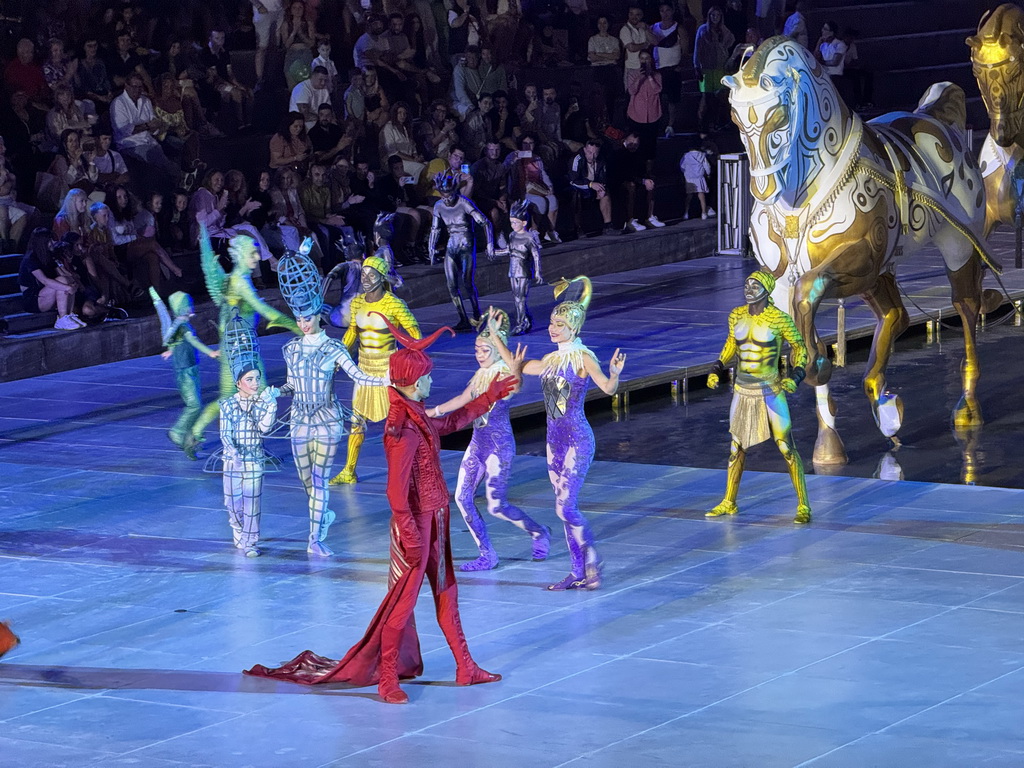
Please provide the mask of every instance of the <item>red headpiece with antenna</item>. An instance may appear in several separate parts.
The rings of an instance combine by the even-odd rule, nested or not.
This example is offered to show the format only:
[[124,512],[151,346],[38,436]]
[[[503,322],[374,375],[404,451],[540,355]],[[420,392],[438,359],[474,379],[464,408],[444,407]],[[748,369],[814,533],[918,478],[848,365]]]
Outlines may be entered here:
[[388,318],[379,312],[371,311],[371,315],[376,314],[383,320],[398,343],[403,347],[395,351],[390,357],[389,368],[391,383],[400,386],[412,386],[421,377],[431,372],[433,365],[431,359],[423,350],[431,346],[443,332],[448,331],[453,337],[455,333],[451,328],[446,326],[421,339],[414,339],[392,324]]

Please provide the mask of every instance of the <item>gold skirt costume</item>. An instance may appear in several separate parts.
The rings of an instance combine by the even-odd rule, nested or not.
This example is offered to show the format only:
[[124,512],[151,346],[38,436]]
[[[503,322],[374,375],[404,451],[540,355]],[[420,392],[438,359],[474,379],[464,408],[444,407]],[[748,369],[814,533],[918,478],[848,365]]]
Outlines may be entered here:
[[[370,422],[376,422],[383,421],[387,416],[389,405],[387,387],[375,387],[363,386],[356,384],[353,395],[352,408],[355,413]],[[388,374],[391,352],[372,354],[365,351],[359,351],[358,367],[364,372],[371,376],[384,377]]]
[[779,404],[789,412],[784,393],[776,380],[746,384],[738,382],[734,383],[734,395],[730,410],[730,432],[736,442],[741,448],[746,449],[766,441],[772,437],[770,422],[769,409],[778,410]]

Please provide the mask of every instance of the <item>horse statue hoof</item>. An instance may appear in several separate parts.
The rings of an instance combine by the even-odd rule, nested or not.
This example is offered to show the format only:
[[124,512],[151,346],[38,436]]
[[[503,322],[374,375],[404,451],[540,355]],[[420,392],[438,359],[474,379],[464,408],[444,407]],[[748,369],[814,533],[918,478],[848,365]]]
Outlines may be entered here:
[[899,396],[887,392],[882,394],[874,404],[873,412],[876,424],[883,435],[888,438],[893,438],[901,428],[903,415],[903,402]]
[[962,397],[953,412],[953,424],[955,429],[964,429],[976,427],[982,425],[983,421],[980,406],[976,401],[969,401],[966,397]]
[[844,465],[848,463],[848,459],[842,439],[834,429],[821,425],[815,445],[812,460],[815,466],[831,466]]

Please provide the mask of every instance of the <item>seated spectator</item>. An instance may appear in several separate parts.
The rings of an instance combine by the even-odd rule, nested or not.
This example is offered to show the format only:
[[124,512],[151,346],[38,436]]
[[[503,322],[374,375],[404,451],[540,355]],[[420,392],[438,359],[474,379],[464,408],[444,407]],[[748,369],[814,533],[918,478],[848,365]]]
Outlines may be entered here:
[[446,102],[440,98],[432,102],[427,113],[419,123],[416,132],[417,145],[423,157],[429,160],[446,155],[450,149],[457,141],[456,128],[457,124],[454,117],[450,115]]
[[516,151],[516,142],[522,131],[520,126],[519,119],[515,112],[511,107],[508,94],[502,90],[494,94],[494,107],[490,114],[492,126],[492,135],[506,151]]
[[470,171],[472,182],[472,199],[477,206],[492,222],[496,237],[504,237],[508,227],[507,171],[501,160],[501,145],[493,138],[485,146],[483,156],[471,165]]
[[[538,142],[533,133],[524,133],[519,139],[517,152],[510,153],[504,161],[508,171],[508,199],[513,200],[527,199],[538,213],[545,217],[547,226],[543,236],[543,240],[554,243],[561,243],[556,227],[558,203],[551,180],[545,169],[543,160],[533,152]],[[534,218],[534,222],[540,230],[542,223],[539,216]]]
[[158,242],[167,250],[172,253],[192,250],[194,246],[192,238],[192,225],[194,220],[190,212],[190,196],[187,191],[179,189],[173,192],[171,206],[165,208],[158,229]]
[[[535,132],[537,128],[537,114],[540,107],[539,92],[536,85],[532,83],[526,83],[523,88],[522,97],[516,107],[516,113],[520,123],[521,133]],[[516,146],[518,149],[518,141]]]
[[97,272],[101,275],[100,280],[103,284],[103,291],[109,299],[108,306],[126,305],[144,298],[145,293],[141,287],[131,281],[119,262],[115,253],[111,230],[112,220],[109,207],[102,203],[96,202],[89,207],[90,227],[85,241],[87,257],[93,264]]
[[309,130],[308,134],[316,161],[332,165],[337,159],[343,157],[349,160],[355,147],[359,127],[352,121],[347,121],[343,127],[336,122],[333,106],[325,104],[320,106],[317,113],[318,117],[317,123]]
[[[615,170],[619,183],[624,186],[627,195],[625,232],[639,232],[651,227],[659,228],[665,226],[654,214],[654,198],[655,184],[650,175],[648,162],[641,150],[640,139],[636,131],[629,131],[622,141],[615,157]],[[642,190],[646,197],[646,216],[638,214],[637,192]]]
[[420,192],[431,205],[442,197],[432,182],[437,174],[450,170],[455,178],[459,193],[466,197],[472,197],[473,187],[473,178],[470,174],[468,166],[465,162],[466,158],[464,148],[460,145],[454,145],[447,156],[436,158],[429,163],[420,186]]
[[381,131],[379,141],[380,151],[383,165],[387,158],[397,155],[403,160],[405,174],[413,177],[418,184],[426,167],[413,139],[411,130],[409,126],[409,109],[407,104],[403,102],[396,102],[391,109],[391,118]]
[[344,257],[337,245],[343,238],[342,228],[346,225],[346,219],[334,212],[336,203],[326,177],[327,167],[321,164],[315,163],[310,167],[310,173],[299,189],[299,197],[305,216],[307,224],[313,232],[320,246],[320,252],[326,256],[326,261],[320,265],[325,273]]
[[312,51],[315,44],[316,32],[314,25],[307,19],[305,3],[300,0],[294,0],[288,6],[287,11],[278,29],[278,39],[280,46],[284,51],[284,73],[289,90],[305,78],[314,57]]
[[422,108],[428,84],[425,71],[419,69],[412,61],[415,52],[405,32],[405,17],[400,13],[391,13],[388,18],[388,27],[382,36],[387,45],[387,50],[382,53],[382,58],[393,70],[398,83],[395,93],[403,98],[415,103],[415,107],[418,113]]
[[404,25],[404,33],[412,51],[412,55],[409,59],[414,68],[415,72],[422,74],[426,81],[424,93],[433,96],[439,91],[443,81],[438,69],[434,67],[428,54],[428,47],[422,18],[416,13],[409,13],[405,16]]
[[152,92],[152,83],[140,57],[136,52],[130,32],[123,31],[117,35],[115,48],[108,56],[106,62],[106,70],[115,87],[126,87],[129,76],[136,75],[141,78],[146,89]]
[[307,136],[304,117],[299,112],[289,112],[280,125],[277,132],[271,137],[269,145],[270,160],[269,164],[272,169],[290,168],[299,173],[303,172],[307,166],[312,153],[312,145]]
[[224,46],[226,33],[222,30],[215,29],[210,32],[208,44],[203,49],[200,55],[200,63],[206,71],[206,83],[219,94],[223,105],[232,107],[239,132],[251,126],[253,102],[253,92],[237,80],[232,69],[230,54]]
[[376,192],[372,187],[373,174],[369,169],[369,163],[363,158],[357,157],[350,173],[346,176],[347,189],[341,204],[341,211],[346,220],[356,231],[361,232],[368,243],[372,240],[372,230],[377,216],[383,209],[379,203]]
[[269,191],[273,204],[271,219],[279,228],[283,244],[286,249],[295,251],[300,247],[301,239],[309,235],[310,231],[298,192],[301,177],[293,169],[285,167],[277,170],[275,186]]
[[8,164],[17,176],[18,196],[22,199],[33,199],[35,181],[37,172],[45,170],[50,162],[50,157],[41,152],[40,148],[44,140],[45,122],[45,113],[32,105],[25,91],[18,90],[11,94],[8,109],[0,109],[0,134],[6,139],[6,151]]
[[212,114],[221,108],[221,97],[214,87],[207,82],[207,74],[197,62],[192,61],[184,49],[180,40],[172,39],[168,44],[167,52],[160,57],[153,66],[153,76],[158,79],[165,74],[174,78],[178,86],[178,95],[181,100],[186,124],[191,129],[204,136],[223,137],[223,133],[207,120],[204,103],[210,108]]
[[71,89],[77,68],[77,60],[65,54],[64,41],[54,38],[48,42],[49,56],[42,66],[44,77],[52,92],[60,85]]
[[553,85],[548,85],[543,88],[541,100],[536,110],[536,127],[535,131],[538,141],[535,150],[548,165],[553,167],[566,148],[563,142],[561,125],[562,121],[561,107],[558,102],[558,91]]
[[555,34],[554,27],[550,24],[539,25],[529,45],[528,52],[528,60],[531,67],[538,68],[555,68],[572,66],[568,49],[566,43],[562,37]]
[[144,287],[151,286],[162,293],[164,280],[162,270],[167,274],[180,278],[183,274],[166,251],[151,237],[146,237],[136,230],[135,221],[136,207],[128,190],[123,185],[115,188],[114,193],[108,204],[112,216],[111,233],[116,253],[123,254],[123,260],[127,265],[133,281]]
[[112,139],[111,129],[101,124],[98,130],[92,160],[98,172],[96,183],[97,187],[105,192],[112,189],[116,186],[129,184],[128,170],[123,158],[116,150],[111,149]]
[[327,69],[323,67],[317,67],[312,72],[310,78],[299,83],[292,89],[288,111],[301,113],[304,117],[307,130],[313,127],[317,121],[317,112],[321,105],[331,106],[331,94],[328,87],[329,77]]
[[574,212],[577,239],[586,236],[582,221],[582,204],[587,201],[596,201],[602,217],[604,235],[615,234],[615,230],[612,224],[612,213],[611,200],[608,187],[609,181],[605,162],[600,156],[601,142],[596,139],[588,139],[579,153],[574,157],[569,169],[569,180],[574,192]]
[[4,138],[0,135],[0,254],[15,252],[23,236],[28,223],[35,211],[34,207],[17,202],[17,179],[15,174],[9,169]]
[[241,222],[234,226],[227,226],[227,211],[230,200],[230,193],[225,188],[225,174],[218,170],[210,170],[205,175],[200,186],[193,195],[190,204],[193,219],[191,243],[194,247],[199,244],[200,226],[204,224],[211,238],[229,238],[243,234],[253,238],[260,253],[261,259],[269,262],[272,268],[276,266],[277,260],[264,242],[257,229],[249,224]]
[[351,68],[348,74],[350,86],[342,94],[342,113],[346,120],[355,121],[361,124],[365,122],[367,117],[364,96],[365,81],[363,70],[356,68]]
[[55,238],[59,240],[69,233],[74,233],[81,243],[88,238],[92,223],[90,212],[90,202],[82,190],[73,189],[68,192],[53,223],[52,231]]
[[[37,182],[37,203],[46,210],[55,210],[64,201],[70,190],[74,189],[83,193],[83,197],[87,197],[96,192],[99,173],[94,163],[91,151],[83,151],[81,131],[68,129],[60,136],[61,150],[54,158],[45,176],[41,174]],[[104,193],[98,192],[96,201],[102,201]],[[85,236],[85,228],[79,234]],[[64,232],[58,232],[59,238]]]
[[75,101],[71,88],[62,84],[54,88],[54,106],[47,112],[46,121],[45,141],[43,147],[44,151],[55,152],[59,150],[64,131],[69,129],[78,131],[85,135],[89,134],[97,121],[96,114],[85,114],[81,105]]
[[[362,98],[364,106],[364,119],[368,126],[374,126],[378,129],[383,127],[389,120],[391,111],[390,102],[378,79],[378,70],[374,67],[366,67],[363,71],[363,79]],[[374,133],[369,135],[376,135],[376,130]]]
[[75,273],[55,258],[51,250],[54,239],[51,232],[45,228],[38,228],[32,233],[25,253],[20,263],[18,282],[22,297],[23,310],[30,313],[48,312],[56,309],[59,314],[53,328],[61,330],[76,330],[87,326],[75,312],[75,300],[77,285]]
[[154,101],[154,116],[161,124],[160,128],[153,134],[162,145],[169,146],[176,154],[180,155],[182,168],[193,173],[199,164],[199,133],[188,126],[179,83],[170,73],[165,73],[157,79],[158,91]]
[[124,92],[111,103],[111,114],[115,143],[122,154],[148,166],[172,181],[176,181],[180,174],[179,168],[168,158],[154,133],[162,128],[162,122],[155,117],[152,102],[143,92],[144,85],[143,80],[138,74],[130,74],[126,80]]
[[99,42],[93,37],[87,37],[83,44],[84,57],[78,60],[74,76],[74,82],[75,94],[78,99],[87,99],[93,102],[99,110],[105,113],[114,96],[112,84],[108,76],[104,61],[98,56],[99,48]]
[[396,256],[404,263],[422,258],[422,253],[413,251],[422,251],[422,245],[419,241],[420,234],[425,233],[434,211],[419,194],[414,177],[406,172],[403,159],[398,154],[388,158],[387,165],[389,173],[378,178],[372,177],[371,185],[378,204],[383,211],[402,213],[402,221],[407,227],[396,227],[396,232],[405,228],[404,246],[396,249]]
[[41,66],[35,62],[35,45],[31,40],[24,38],[18,41],[16,48],[16,57],[7,64],[4,70],[4,82],[9,92],[13,93],[19,91],[24,92],[30,100],[40,105],[44,105],[48,103],[50,96],[50,90]]
[[488,92],[480,95],[477,106],[468,112],[460,128],[460,132],[463,146],[469,148],[467,155],[470,161],[474,161],[479,158],[481,149],[493,136],[493,125],[491,117],[493,106],[493,98]]

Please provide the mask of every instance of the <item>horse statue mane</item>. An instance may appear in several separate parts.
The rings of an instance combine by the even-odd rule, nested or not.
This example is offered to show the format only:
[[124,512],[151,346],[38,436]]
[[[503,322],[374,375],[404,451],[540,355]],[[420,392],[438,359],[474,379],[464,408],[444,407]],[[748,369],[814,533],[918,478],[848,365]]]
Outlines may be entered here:
[[730,90],[734,121],[739,126],[750,162],[751,188],[755,198],[766,205],[777,200],[790,207],[798,207],[816,191],[821,174],[837,163],[850,137],[859,136],[861,121],[843,102],[824,68],[803,47],[788,37],[776,36],[764,42],[746,61],[736,75],[724,77],[722,81]]
[[1013,223],[1015,206],[1021,197],[1012,180],[1016,165],[1024,154],[1024,10],[1014,4],[1006,3],[982,17],[976,35],[967,38],[966,43],[970,47],[973,70],[990,120],[990,128],[979,159],[987,195],[985,234],[1001,223]]

